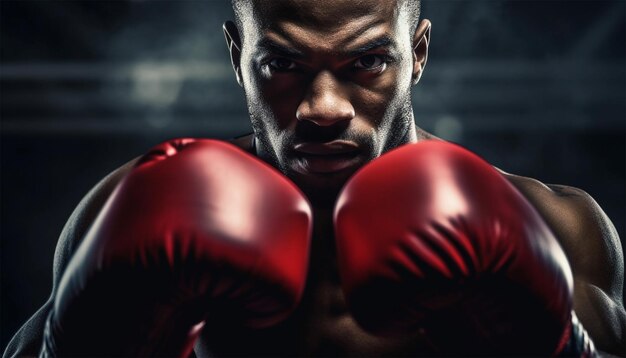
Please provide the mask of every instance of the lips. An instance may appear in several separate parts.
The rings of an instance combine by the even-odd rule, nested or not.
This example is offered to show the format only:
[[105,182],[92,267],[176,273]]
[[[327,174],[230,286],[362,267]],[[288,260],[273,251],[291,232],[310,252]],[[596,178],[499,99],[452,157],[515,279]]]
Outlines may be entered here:
[[296,144],[294,147],[295,151],[301,153],[305,154],[318,155],[332,155],[353,153],[359,150],[358,145],[354,142],[342,140],[335,140],[330,142],[318,143],[308,142]]
[[344,170],[358,164],[360,148],[356,143],[350,141],[340,140],[321,143],[317,142],[308,142],[296,144],[294,148],[298,161],[296,170],[305,173],[331,173]]

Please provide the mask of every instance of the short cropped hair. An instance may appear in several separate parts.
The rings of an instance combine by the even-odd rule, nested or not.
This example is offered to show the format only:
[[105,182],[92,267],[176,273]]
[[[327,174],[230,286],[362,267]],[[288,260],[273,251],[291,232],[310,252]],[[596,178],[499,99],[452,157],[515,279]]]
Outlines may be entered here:
[[[399,5],[402,11],[408,11],[408,18],[410,22],[410,36],[412,37],[416,29],[419,22],[421,7],[421,0],[397,0],[401,2]],[[232,5],[235,16],[235,21],[241,32],[243,28],[243,19],[248,12],[245,3],[251,0],[231,0]],[[245,36],[242,32],[239,36]]]
[[417,28],[419,22],[421,10],[421,0],[400,0],[404,3],[400,6],[405,9],[404,10],[408,12],[408,18],[410,22],[410,31],[409,36],[410,34],[411,39]]

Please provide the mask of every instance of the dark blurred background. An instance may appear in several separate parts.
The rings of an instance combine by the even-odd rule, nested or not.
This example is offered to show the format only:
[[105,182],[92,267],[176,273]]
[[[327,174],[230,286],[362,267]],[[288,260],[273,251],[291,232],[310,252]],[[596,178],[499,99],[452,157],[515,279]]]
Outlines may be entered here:
[[[104,175],[164,139],[181,136],[226,138],[250,131],[243,94],[232,73],[221,29],[222,21],[233,18],[230,1],[0,1],[1,191],[1,350],[20,325],[45,302],[50,291],[54,246],[65,221],[84,194]],[[427,69],[413,96],[417,124],[436,135],[465,145],[504,170],[548,182],[574,185],[590,193],[613,220],[623,241],[625,236],[626,93],[625,54],[626,1],[467,1],[425,0],[422,14],[433,21],[431,50]]]

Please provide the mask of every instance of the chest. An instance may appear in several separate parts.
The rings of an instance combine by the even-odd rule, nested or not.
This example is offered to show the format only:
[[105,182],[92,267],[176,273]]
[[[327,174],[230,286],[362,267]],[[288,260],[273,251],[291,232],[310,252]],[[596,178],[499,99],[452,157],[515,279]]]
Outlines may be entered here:
[[208,323],[196,345],[196,354],[200,357],[245,356],[273,356],[398,356],[432,354],[418,336],[399,338],[386,338],[373,336],[362,330],[338,300],[334,287],[319,287],[319,291],[306,298],[303,303],[289,319],[273,327],[262,329],[253,329],[234,325],[225,318]]
[[332,211],[315,211],[316,218],[311,245],[309,273],[302,302],[289,318],[275,326],[263,329],[252,329],[235,324],[226,317],[217,317],[213,320],[208,320],[195,348],[198,357],[245,356],[249,357],[308,356],[346,356],[369,357],[434,355],[419,334],[409,334],[401,338],[396,337],[386,338],[372,335],[361,329],[352,317],[347,307],[340,285],[332,223]]

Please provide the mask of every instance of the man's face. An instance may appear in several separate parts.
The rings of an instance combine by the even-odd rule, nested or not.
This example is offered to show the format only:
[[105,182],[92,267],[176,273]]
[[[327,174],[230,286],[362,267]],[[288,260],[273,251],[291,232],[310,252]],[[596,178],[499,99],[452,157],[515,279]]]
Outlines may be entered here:
[[240,81],[244,89],[255,135],[258,155],[281,170],[311,197],[332,199],[348,178],[361,166],[390,149],[413,140],[415,136],[409,91],[415,75],[414,37],[410,33],[409,16],[395,1],[301,0],[248,1],[242,23],[240,52],[232,58]]

